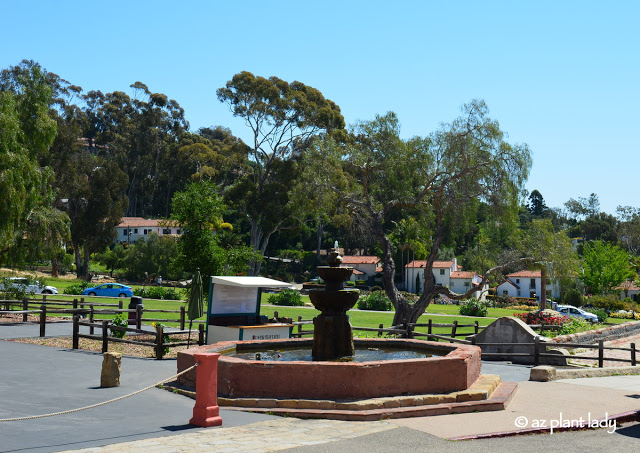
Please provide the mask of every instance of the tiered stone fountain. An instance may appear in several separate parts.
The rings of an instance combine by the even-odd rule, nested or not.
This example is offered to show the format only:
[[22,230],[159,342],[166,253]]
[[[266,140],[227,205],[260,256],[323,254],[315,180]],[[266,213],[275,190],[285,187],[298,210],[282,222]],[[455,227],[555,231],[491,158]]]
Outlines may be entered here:
[[344,290],[344,283],[352,275],[353,267],[341,267],[342,260],[336,247],[330,251],[328,260],[329,266],[319,266],[317,270],[319,275],[325,282],[325,289],[310,291],[309,296],[312,304],[322,313],[314,318],[314,334],[312,352],[313,360],[332,360],[347,357],[352,357],[355,353],[351,326],[346,312],[354,306],[359,296],[359,290]]
[[[337,245],[329,253],[329,266],[318,267],[318,272],[326,284],[325,289],[310,291],[311,301],[321,313],[314,318],[314,339],[300,339],[247,341],[226,341],[178,352],[178,372],[194,364],[193,354],[201,352],[217,352],[222,354],[218,363],[218,394],[227,398],[263,398],[262,404],[273,404],[281,399],[329,400],[333,401],[453,392],[466,390],[480,377],[481,359],[480,349],[474,346],[447,344],[408,339],[358,339],[354,341],[347,311],[354,306],[358,298],[358,291],[344,289],[344,283],[353,272],[353,268],[342,267]],[[191,371],[178,378],[182,385],[195,385],[195,372]]]

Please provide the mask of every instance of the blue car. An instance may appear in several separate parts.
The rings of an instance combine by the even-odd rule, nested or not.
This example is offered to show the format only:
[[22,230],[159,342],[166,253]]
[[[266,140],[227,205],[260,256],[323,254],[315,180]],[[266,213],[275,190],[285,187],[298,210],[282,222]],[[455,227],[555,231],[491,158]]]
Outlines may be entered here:
[[81,292],[82,295],[96,296],[119,297],[133,297],[133,291],[131,287],[125,285],[114,283],[106,283],[96,287],[88,288]]

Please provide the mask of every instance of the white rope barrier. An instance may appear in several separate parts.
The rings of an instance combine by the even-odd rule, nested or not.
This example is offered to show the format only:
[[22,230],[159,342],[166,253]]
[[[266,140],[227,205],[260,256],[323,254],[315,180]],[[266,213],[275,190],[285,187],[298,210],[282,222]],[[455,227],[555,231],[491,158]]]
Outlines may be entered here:
[[97,407],[118,401],[135,395],[143,392],[172,380],[181,375],[195,368],[198,364],[196,364],[186,369],[175,375],[154,384],[132,393],[123,396],[99,403],[79,408],[54,413],[39,415],[23,417],[0,419],[0,422],[18,421],[36,419],[72,413]]

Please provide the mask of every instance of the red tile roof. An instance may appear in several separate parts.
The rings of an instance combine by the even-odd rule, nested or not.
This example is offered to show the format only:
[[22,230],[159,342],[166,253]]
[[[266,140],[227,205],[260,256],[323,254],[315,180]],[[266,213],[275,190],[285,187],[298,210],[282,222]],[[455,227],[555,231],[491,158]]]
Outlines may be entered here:
[[634,282],[630,281],[626,281],[619,285],[619,286],[614,288],[614,289],[619,290],[636,291],[640,291],[640,287],[637,286]]
[[478,274],[476,272],[468,271],[455,271],[457,272],[452,272],[450,278],[471,279]]
[[120,224],[118,226],[119,228],[136,227],[162,227],[166,226],[173,227],[178,227],[177,223],[173,220],[159,219],[145,219],[141,217],[123,217]]
[[[427,260],[415,260],[404,266],[407,268],[425,268]],[[453,261],[434,261],[433,268],[449,268],[453,266]]]
[[541,278],[541,270],[523,270],[515,273],[509,274],[506,276],[510,278],[513,277],[534,278]]
[[381,260],[376,256],[342,256],[342,264],[378,264]]

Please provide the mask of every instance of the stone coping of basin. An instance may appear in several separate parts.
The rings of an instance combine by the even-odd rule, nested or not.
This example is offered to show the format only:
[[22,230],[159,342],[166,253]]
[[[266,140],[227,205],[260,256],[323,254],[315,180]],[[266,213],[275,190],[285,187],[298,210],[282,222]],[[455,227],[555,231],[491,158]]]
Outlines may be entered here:
[[[289,361],[247,360],[227,355],[230,351],[246,352],[254,350],[296,347],[311,348],[313,340],[305,339],[242,341],[227,341],[178,352],[177,371],[185,370],[196,362],[192,354],[202,352],[218,352],[223,354],[218,361],[218,391],[220,396],[229,397],[334,400],[351,398],[360,399],[392,396],[446,393],[468,389],[480,377],[481,359],[480,350],[477,346],[445,344],[412,339],[363,339],[355,338],[356,347],[384,347],[435,351],[443,355],[431,357],[397,360],[382,360],[362,362]],[[191,371],[179,377],[181,385],[195,386],[195,372]]]
[[[300,418],[320,418],[357,421],[377,420],[391,418],[403,418],[461,413],[505,410],[517,388],[517,383],[502,382],[499,375],[482,375],[469,389],[445,394],[418,395],[367,399],[352,401],[341,401],[297,399],[251,398],[218,398],[218,405],[227,409],[294,416]],[[166,389],[195,399],[195,392],[175,382],[163,385]]]

